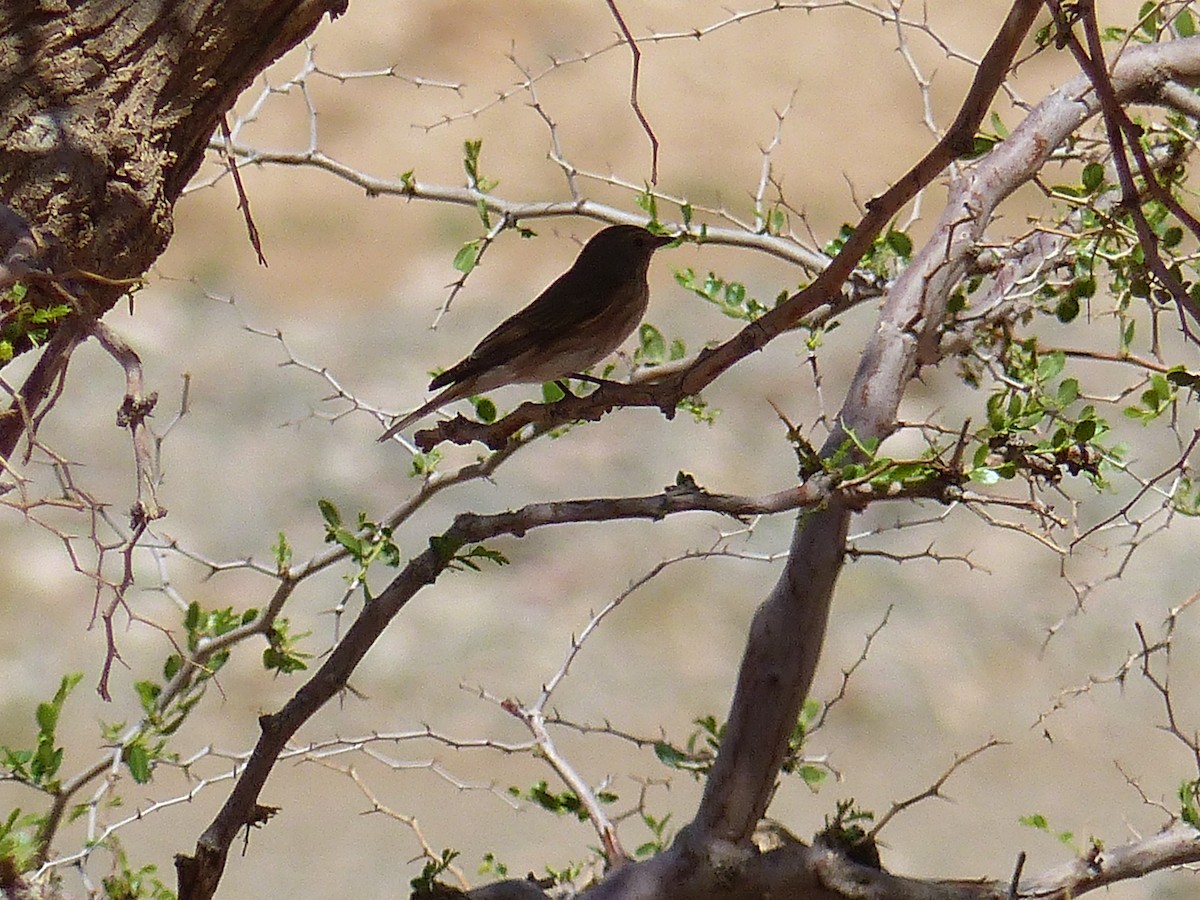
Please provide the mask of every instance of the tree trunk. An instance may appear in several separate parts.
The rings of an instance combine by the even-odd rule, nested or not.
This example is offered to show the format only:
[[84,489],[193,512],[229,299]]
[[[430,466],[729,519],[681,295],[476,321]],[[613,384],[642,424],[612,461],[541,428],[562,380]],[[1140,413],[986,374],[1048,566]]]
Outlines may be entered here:
[[[163,251],[172,235],[172,205],[200,165],[212,134],[237,97],[266,66],[311,33],[326,12],[335,17],[345,10],[347,0],[212,0],[173,4],[111,0],[72,4],[57,0],[20,0],[0,6],[0,200],[7,207],[0,219],[0,325],[14,357],[45,343],[41,359],[0,417],[0,459],[10,456],[22,434],[31,428],[66,367],[72,349],[90,333],[90,325],[115,304]],[[71,312],[54,320],[40,337],[22,326],[30,310],[66,305]],[[20,281],[29,289],[22,302],[6,291]]]

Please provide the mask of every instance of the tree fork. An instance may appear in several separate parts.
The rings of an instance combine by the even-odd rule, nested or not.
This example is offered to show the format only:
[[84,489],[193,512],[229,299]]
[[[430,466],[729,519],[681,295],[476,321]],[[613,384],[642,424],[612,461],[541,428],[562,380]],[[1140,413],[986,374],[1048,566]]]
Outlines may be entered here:
[[[130,3],[113,0],[68,5],[47,0],[25,0],[0,7],[0,186],[0,200],[14,223],[0,234],[1,288],[23,279],[29,291],[22,302],[40,309],[69,302],[72,311],[49,326],[51,333],[39,365],[0,413],[0,458],[9,457],[51,393],[79,339],[53,340],[59,331],[87,332],[87,322],[105,314],[165,249],[173,230],[173,205],[202,162],[210,136],[242,91],[272,62],[313,32],[323,15],[339,16],[348,0],[211,0],[181,4]],[[0,317],[11,314],[15,299],[0,294]],[[12,349],[17,355],[35,348],[33,341],[19,341]]]

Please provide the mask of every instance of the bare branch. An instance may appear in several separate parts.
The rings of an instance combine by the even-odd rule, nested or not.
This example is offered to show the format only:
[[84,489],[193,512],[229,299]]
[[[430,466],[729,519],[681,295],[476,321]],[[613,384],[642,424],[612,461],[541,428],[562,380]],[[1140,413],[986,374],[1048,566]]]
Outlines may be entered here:
[[630,95],[630,104],[652,146],[651,184],[657,184],[658,176],[658,164],[659,142],[641,108],[638,97],[638,89],[640,72],[641,52],[614,0],[606,0],[609,9],[617,23],[630,49],[632,60]]

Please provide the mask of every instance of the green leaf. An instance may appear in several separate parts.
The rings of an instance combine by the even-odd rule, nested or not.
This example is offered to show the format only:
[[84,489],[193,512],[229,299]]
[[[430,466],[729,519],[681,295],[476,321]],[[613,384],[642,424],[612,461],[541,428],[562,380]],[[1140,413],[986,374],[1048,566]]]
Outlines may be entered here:
[[973,137],[973,145],[971,150],[966,155],[967,158],[972,159],[985,155],[993,149],[1000,141],[993,136],[978,134]]
[[474,397],[471,401],[477,415],[482,422],[490,424],[496,420],[497,416],[497,409],[494,402],[487,398],[483,397]]
[[649,323],[644,323],[639,326],[639,339],[642,358],[651,365],[658,365],[665,361],[667,355],[666,342],[660,330]]
[[365,554],[365,546],[363,542],[351,532],[344,528],[338,528],[329,536],[357,559],[361,559]]
[[811,788],[819,787],[829,776],[827,771],[818,767],[810,765],[802,765],[796,771],[805,784]]
[[659,852],[662,848],[660,842],[652,840],[639,845],[634,852],[635,857],[644,858]]
[[470,273],[474,268],[478,260],[480,249],[480,243],[477,239],[476,241],[469,241],[463,244],[456,254],[453,261],[453,268],[465,275]]
[[1060,299],[1055,309],[1055,314],[1058,320],[1064,324],[1068,324],[1077,318],[1081,309],[1081,305],[1079,301],[1076,297],[1068,295]]
[[290,567],[293,557],[293,551],[284,532],[282,530],[278,532],[276,543],[271,547],[273,554],[277,571],[283,574]]
[[457,552],[465,543],[462,538],[451,537],[440,535],[435,535],[430,538],[430,546],[438,557],[443,563],[451,561]]
[[1066,359],[1065,354],[1059,350],[1048,354],[1043,355],[1039,361],[1038,370],[1038,377],[1040,381],[1045,382],[1051,381],[1059,375],[1065,367]]
[[320,499],[318,502],[318,508],[325,522],[332,528],[337,528],[341,526],[342,522],[340,515],[335,505],[327,499]]
[[1141,29],[1146,36],[1152,38],[1156,35],[1158,19],[1157,8],[1157,3],[1147,0],[1140,9],[1138,18],[1141,23]]
[[161,692],[161,687],[153,682],[144,680],[135,682],[134,687],[144,712],[151,715],[155,710],[155,704],[158,697]]
[[1166,373],[1166,377],[1171,384],[1177,387],[1187,388],[1193,390],[1200,389],[1200,375],[1189,373],[1183,366],[1176,366]]
[[1001,479],[999,473],[993,468],[973,468],[969,474],[970,480],[976,483],[987,485],[992,485],[998,483]]
[[307,669],[307,665],[299,656],[271,647],[266,647],[263,652],[263,665],[265,670],[278,672],[282,674],[291,674],[298,671],[303,671]]
[[1096,192],[1102,185],[1104,181],[1104,166],[1098,163],[1092,162],[1085,166],[1082,175],[1082,183],[1085,189],[1089,192]]
[[417,452],[413,454],[411,460],[411,475],[421,477],[431,474],[435,471],[438,464],[442,458],[441,452],[436,448],[426,453]]
[[665,741],[659,741],[654,743],[654,752],[659,761],[665,765],[672,768],[680,768],[690,757],[684,752]]
[[440,896],[442,892],[436,882],[437,876],[448,869],[453,860],[459,855],[459,851],[444,849],[439,860],[430,860],[426,862],[420,875],[410,881],[413,896],[436,895]]
[[1178,794],[1181,805],[1181,817],[1184,822],[1199,830],[1200,830],[1200,808],[1197,804],[1200,799],[1200,781],[1192,780],[1183,782],[1180,786]]
[[657,199],[652,190],[649,184],[646,184],[644,190],[635,196],[635,203],[649,215],[652,223],[658,223],[657,204]]
[[900,257],[906,260],[910,259],[913,251],[913,242],[909,236],[903,232],[894,230],[889,230],[885,239],[888,246]]
[[1069,289],[1069,296],[1076,299],[1090,298],[1094,296],[1097,288],[1095,277],[1088,275],[1076,278],[1072,283]]
[[1060,384],[1057,393],[1057,403],[1060,408],[1064,408],[1072,404],[1078,399],[1079,393],[1079,385],[1077,379],[1071,378],[1066,378]]
[[1185,38],[1195,36],[1196,32],[1196,28],[1195,19],[1186,7],[1179,11],[1174,20],[1175,31],[1180,37]]
[[40,731],[44,734],[52,736],[56,728],[58,718],[59,710],[54,704],[47,702],[43,702],[38,704],[36,711],[36,718]]
[[151,761],[149,751],[139,742],[131,744],[125,748],[123,758],[135,782],[139,784],[146,784],[151,779]]

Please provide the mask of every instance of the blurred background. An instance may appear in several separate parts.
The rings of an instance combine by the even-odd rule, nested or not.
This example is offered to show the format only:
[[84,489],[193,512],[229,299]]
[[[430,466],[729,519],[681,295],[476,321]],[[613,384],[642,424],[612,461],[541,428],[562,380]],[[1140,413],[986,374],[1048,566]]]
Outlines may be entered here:
[[[1018,531],[997,530],[963,509],[877,504],[855,521],[858,547],[918,554],[930,545],[971,562],[867,558],[846,565],[814,695],[836,694],[868,633],[887,622],[809,749],[839,774],[814,795],[797,778],[781,785],[769,814],[806,840],[847,798],[877,813],[926,788],[959,756],[996,737],[1004,742],[955,774],[943,792],[901,815],[882,834],[884,864],[897,874],[1006,879],[1023,849],[1028,874],[1065,861],[1094,836],[1110,846],[1157,829],[1164,814],[1144,804],[1117,763],[1150,797],[1172,806],[1190,756],[1161,726],[1159,699],[1142,679],[1097,686],[1042,721],[1067,689],[1110,675],[1137,649],[1135,620],[1157,635],[1164,615],[1194,590],[1195,524],[1181,518],[1137,548],[1118,579],[1091,593],[1084,611],[1063,574],[1080,583],[1116,572],[1130,534],[1102,536],[1066,561]],[[424,399],[429,369],[457,362],[490,329],[561,273],[601,224],[581,216],[532,220],[533,241],[505,231],[473,273],[436,330],[430,328],[458,275],[451,264],[461,244],[484,233],[473,207],[377,196],[312,167],[246,166],[241,173],[269,266],[257,264],[228,178],[218,178],[219,159],[177,206],[176,237],[137,297],[107,320],[136,346],[158,400],[160,430],[178,409],[186,372],[191,406],[163,444],[161,539],[215,562],[268,561],[280,531],[301,561],[324,548],[317,500],[380,520],[418,489],[409,457],[397,444],[381,446],[379,418],[330,398],[319,368],[364,403],[392,413]],[[584,196],[636,213],[635,194],[650,178],[650,144],[628,104],[630,56],[604,3],[357,2],[310,42],[318,72],[265,99],[304,68],[308,50],[285,56],[240,102],[241,139],[264,150],[304,151],[315,108],[317,145],[328,156],[375,178],[398,179],[407,170],[423,184],[461,186],[463,142],[482,138],[481,173],[498,180],[495,195],[521,201],[565,201],[567,181],[549,156],[551,131],[532,103],[523,72],[544,73],[534,84],[540,109],[553,120],[562,155],[581,171]],[[640,102],[661,143],[658,189],[752,222],[765,149],[791,211],[790,227],[822,244],[924,153],[953,114],[1008,5],[999,0],[902,4],[903,15],[928,27],[902,29],[847,4],[740,16],[720,3],[627,1],[620,8],[636,36],[704,31],[702,38],[643,40]],[[354,680],[355,694],[323,711],[301,735],[308,742],[424,729],[467,741],[521,742],[528,737],[483,691],[531,702],[561,665],[590,615],[663,560],[712,545],[740,525],[710,516],[550,529],[494,544],[513,564],[445,575],[407,608],[372,651]],[[740,364],[704,395],[720,414],[713,426],[642,410],[620,412],[517,453],[491,483],[476,482],[441,493],[396,536],[407,555],[460,511],[499,512],[529,501],[654,493],[686,470],[711,491],[753,494],[780,490],[795,481],[796,461],[772,402],[819,443],[873,325],[873,307],[845,316],[818,353],[816,387],[802,334],[780,340]],[[85,674],[62,716],[68,777],[103,757],[97,724],[133,721],[140,715],[132,683],[158,677],[181,617],[165,585],[207,608],[263,606],[274,583],[243,569],[216,574],[179,554],[139,557],[132,609],[147,622],[120,621],[112,704],[93,692],[104,656],[104,631],[93,623],[94,587],[38,522],[0,511],[0,744],[29,746],[35,739],[34,704],[52,695],[65,671]],[[568,719],[683,743],[701,715],[725,716],[749,618],[778,575],[778,563],[736,558],[676,563],[631,595],[584,646],[551,705]],[[587,826],[504,798],[554,774],[528,757],[426,742],[372,745],[383,759],[351,752],[326,761],[351,767],[381,805],[415,820],[433,850],[453,847],[474,884],[489,851],[516,875],[586,859],[597,840]],[[368,814],[376,807],[344,772],[290,761],[275,772],[261,798],[283,810],[230,862],[221,896],[396,896],[421,869],[415,830],[395,818]],[[93,344],[78,350],[65,392],[41,435],[120,519],[135,497],[128,435],[113,426],[123,390],[122,371]],[[715,245],[660,252],[651,267],[651,322],[693,351],[735,333],[738,323],[675,284],[672,272],[688,268],[740,282],[767,304],[804,274],[778,259]],[[258,736],[257,715],[274,710],[303,682],[264,675],[257,645],[241,647],[173,746],[184,756],[211,749],[245,752]],[[701,786],[613,736],[561,734],[562,749],[593,785],[607,784],[628,810],[651,781],[644,806],[672,830],[688,822]],[[117,833],[134,866],[154,862],[173,887],[172,854],[189,851],[228,792],[228,780]],[[284,613],[321,655],[335,640],[331,613],[352,570],[345,566],[302,585]],[[901,415],[908,420],[982,410],[984,395],[931,371],[913,385]],[[1042,53],[1023,64],[1013,88],[1028,103],[1076,73],[1067,54]],[[122,777],[123,809],[104,810],[110,820],[188,790],[180,773],[160,771],[143,787]],[[735,549],[762,558],[787,549],[791,514],[758,521]],[[1159,875],[1108,891],[1120,900],[1195,896],[1195,878]],[[1177,686],[1195,679],[1195,621],[1183,618],[1172,676]],[[1009,204],[995,235],[1020,234],[1041,193],[1031,188]],[[1084,484],[1066,485],[1070,496],[1097,503],[1093,522],[1128,500],[1130,482],[1099,498]],[[38,797],[0,784],[2,808],[38,809]],[[1147,475],[1171,461],[1175,447],[1133,453]],[[912,235],[939,214],[940,187],[923,196]],[[1101,3],[1101,18],[1128,24],[1138,2]],[[192,770],[216,779],[230,767],[210,752]],[[1020,824],[1019,817],[1040,813],[1068,842]],[[445,471],[475,459],[479,447],[446,449]],[[79,847],[82,823],[66,829],[55,848],[64,855]],[[651,837],[637,820],[622,824],[628,849]],[[537,395],[520,387],[496,393],[502,409]],[[1198,720],[1194,697],[1177,691],[1186,728]],[[53,525],[85,535],[83,517],[50,516]],[[52,491],[50,473],[35,467],[33,489]],[[106,872],[103,853],[88,865],[93,880]],[[1021,114],[1008,104],[998,110],[1011,128]],[[660,204],[664,223],[679,222],[678,208]],[[345,77],[394,67],[398,77]]]

